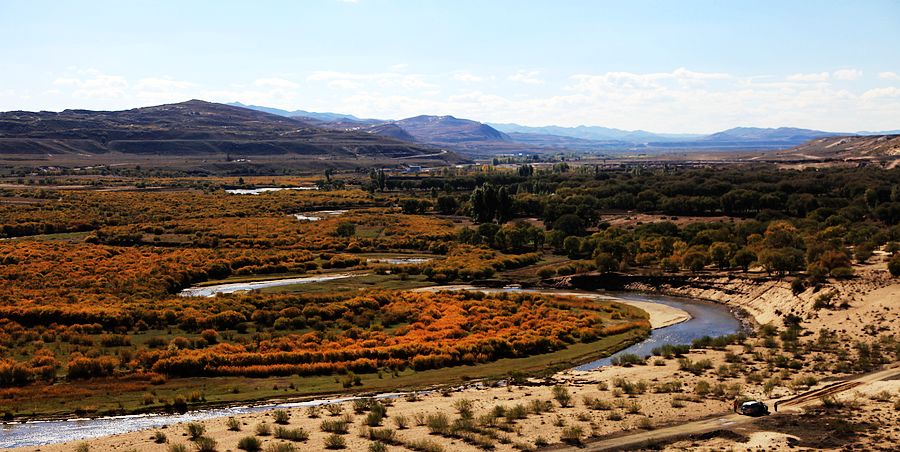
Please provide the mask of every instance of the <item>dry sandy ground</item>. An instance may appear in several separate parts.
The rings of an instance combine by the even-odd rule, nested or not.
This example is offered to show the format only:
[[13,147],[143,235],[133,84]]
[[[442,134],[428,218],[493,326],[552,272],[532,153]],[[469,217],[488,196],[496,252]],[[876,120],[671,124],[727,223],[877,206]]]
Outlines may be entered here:
[[[674,375],[679,375],[688,388],[697,378],[678,370],[677,364],[670,359],[665,366],[613,367],[596,372],[566,372],[558,376],[558,382],[565,385],[573,396],[574,407],[562,408],[554,401],[552,411],[539,415],[529,415],[527,419],[516,421],[510,432],[505,434],[511,441],[534,445],[539,436],[551,443],[559,443],[561,428],[554,425],[560,419],[568,426],[580,426],[586,435],[600,436],[636,428],[644,418],[654,424],[670,423],[714,414],[728,409],[729,402],[705,399],[701,402],[686,402],[684,407],[672,408],[673,394],[649,392],[633,398],[626,395],[616,396],[613,386],[614,379],[621,377],[634,381],[644,380],[649,384],[668,380]],[[487,412],[497,405],[511,407],[517,404],[528,404],[533,400],[552,401],[552,385],[462,389],[448,394],[434,393],[421,396],[421,400],[413,402],[398,398],[389,409],[384,425],[396,429],[392,419],[403,415],[410,419],[410,427],[396,432],[404,440],[427,438],[443,445],[446,451],[474,451],[481,450],[458,440],[431,435],[426,427],[415,425],[413,418],[417,413],[428,414],[442,412],[456,418],[455,402],[460,399],[474,400],[476,417]],[[274,426],[271,412],[237,416],[244,426],[241,432],[228,431],[223,418],[203,421],[209,435],[218,442],[221,450],[236,450],[236,444],[241,437],[251,435],[258,423],[266,422]],[[152,442],[153,431],[141,431],[126,434],[88,440],[92,451],[163,451],[165,446]],[[325,434],[319,430],[322,419],[331,418],[324,410],[321,418],[311,419],[305,409],[291,409],[290,427],[302,427],[311,433],[310,439],[304,443],[297,443],[299,450],[323,450]],[[360,438],[357,433],[365,415],[354,415],[354,424],[346,438],[349,450],[366,450],[370,441]],[[163,429],[171,443],[188,443],[183,424],[176,424]],[[608,401],[614,408],[610,410],[592,410],[585,407],[583,396],[593,397]],[[71,451],[80,442],[16,449],[32,451]],[[497,451],[515,451],[512,444],[497,444]],[[639,414],[629,414],[626,408],[634,403],[638,406]],[[618,413],[624,418],[619,421],[609,421],[610,413]],[[344,413],[352,413],[352,403],[344,402]],[[263,441],[267,444],[281,441],[268,436]],[[597,382],[605,382],[608,389],[601,389]],[[390,450],[406,450],[397,446]]]
[[662,450],[671,452],[689,450],[706,452],[721,451],[749,452],[791,450],[843,451],[848,450],[883,451],[896,451],[900,442],[900,411],[896,404],[900,397],[900,380],[870,382],[836,397],[846,405],[832,410],[821,407],[808,408],[804,413],[786,418],[774,417],[737,431],[737,435],[722,435],[707,439],[678,441],[665,446]]
[[[683,287],[651,287],[635,284],[631,289],[647,291],[661,291],[667,294],[706,299],[742,308],[752,315],[759,324],[769,323],[782,327],[784,315],[793,314],[803,318],[803,328],[813,332],[825,329],[842,333],[857,339],[869,339],[886,332],[900,333],[900,280],[891,277],[886,268],[887,255],[880,253],[872,257],[867,264],[854,266],[856,277],[846,280],[831,280],[819,289],[810,288],[796,296],[792,293],[789,278],[762,282],[748,278],[738,272],[712,279],[703,277],[701,285],[707,288]],[[826,294],[833,294],[831,303],[834,307],[815,309],[816,300]]]

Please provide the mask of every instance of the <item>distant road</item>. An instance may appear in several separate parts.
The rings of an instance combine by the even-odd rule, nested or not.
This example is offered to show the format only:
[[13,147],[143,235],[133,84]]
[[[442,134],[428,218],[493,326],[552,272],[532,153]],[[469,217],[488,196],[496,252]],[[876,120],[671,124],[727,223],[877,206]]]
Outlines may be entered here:
[[397,160],[406,159],[416,159],[421,158],[436,157],[445,155],[449,152],[446,150],[441,150],[440,152],[431,154],[406,156],[396,157]]
[[[559,450],[584,451],[595,452],[628,449],[651,445],[660,442],[723,429],[729,429],[754,422],[757,418],[732,413],[728,413],[714,418],[690,422],[649,431],[643,431],[618,437],[592,442],[581,448],[564,448]],[[779,401],[779,414],[794,414],[800,412],[800,408],[820,402],[822,397],[833,395],[852,389],[864,384],[882,380],[888,380],[900,377],[900,368],[891,368],[859,376],[851,379],[838,382]],[[772,409],[774,401],[767,401],[768,406]]]

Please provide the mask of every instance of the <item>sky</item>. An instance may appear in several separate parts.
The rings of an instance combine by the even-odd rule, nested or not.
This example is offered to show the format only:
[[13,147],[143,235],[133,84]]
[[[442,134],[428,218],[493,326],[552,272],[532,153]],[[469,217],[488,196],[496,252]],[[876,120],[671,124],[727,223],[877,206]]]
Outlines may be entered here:
[[450,115],[487,122],[569,126],[590,125],[674,133],[709,133],[737,126],[777,127],[786,126],[845,132],[900,129],[900,0],[840,1],[692,1],[460,0],[130,1],[1,0],[0,13],[0,110],[122,109],[199,99],[217,102],[238,102],[294,110],[337,112],[371,118],[396,119],[423,114]]

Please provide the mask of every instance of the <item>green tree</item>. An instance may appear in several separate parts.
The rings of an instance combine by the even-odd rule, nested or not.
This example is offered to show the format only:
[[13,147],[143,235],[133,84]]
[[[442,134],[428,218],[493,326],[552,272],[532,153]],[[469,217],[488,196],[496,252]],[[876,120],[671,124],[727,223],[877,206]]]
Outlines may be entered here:
[[690,251],[682,257],[682,262],[685,267],[686,268],[695,273],[701,271],[707,265],[708,261],[707,254],[700,251]]
[[581,250],[581,239],[576,236],[567,236],[564,240],[562,246],[566,254],[570,259],[574,259],[579,257]]
[[729,265],[735,253],[736,246],[734,244],[726,242],[716,242],[709,246],[709,256],[713,263],[720,269],[726,269]]
[[[478,223],[485,223],[494,221],[497,217],[498,209],[498,189],[491,184],[486,183],[472,191],[470,198],[471,209],[472,218]],[[509,194],[504,190],[505,196]],[[508,201],[510,205],[512,201]]]
[[572,214],[566,214],[561,216],[555,221],[554,220],[552,229],[561,231],[568,236],[581,236],[585,234],[584,224],[579,216]]
[[758,260],[768,273],[775,273],[779,276],[798,270],[802,269],[804,266],[803,252],[795,248],[788,247],[776,249],[765,249],[759,253]]
[[891,275],[895,277],[900,277],[900,254],[896,254],[888,261],[888,269]]
[[604,252],[599,252],[594,258],[597,269],[599,272],[604,274],[613,272],[619,270],[619,262],[612,254]]
[[338,224],[336,231],[336,235],[343,237],[348,237],[352,236],[356,234],[356,226],[354,223],[345,221]]
[[455,213],[458,208],[458,203],[455,197],[448,195],[442,195],[437,198],[437,210],[441,213],[447,215]]

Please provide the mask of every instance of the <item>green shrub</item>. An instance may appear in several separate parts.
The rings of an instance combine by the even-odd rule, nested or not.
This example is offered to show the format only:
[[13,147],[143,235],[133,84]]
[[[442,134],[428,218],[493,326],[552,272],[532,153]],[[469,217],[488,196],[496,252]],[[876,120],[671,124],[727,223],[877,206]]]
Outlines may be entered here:
[[250,452],[256,452],[262,450],[262,444],[261,440],[254,436],[248,436],[241,438],[238,442],[237,447],[238,449]]
[[308,440],[310,435],[309,432],[302,428],[287,428],[279,426],[275,428],[274,433],[275,438],[293,441],[303,442]]
[[226,425],[229,431],[240,431],[241,429],[241,423],[237,419],[233,417],[229,417],[226,421]]
[[847,279],[853,277],[854,273],[853,269],[849,267],[836,267],[829,272],[831,276],[837,279]]
[[271,433],[271,429],[270,425],[264,422],[256,425],[256,434],[259,436],[269,436]]
[[320,427],[323,432],[339,434],[344,434],[348,433],[349,429],[349,421],[343,418],[342,419],[332,420],[323,420]]
[[583,400],[586,407],[592,410],[602,410],[607,411],[612,409],[612,405],[609,401],[603,400],[589,396],[585,396]]
[[655,356],[661,356],[665,358],[681,357],[690,351],[690,345],[679,345],[665,344],[665,345],[653,348],[650,352]]
[[563,386],[557,385],[552,388],[553,397],[563,408],[570,407],[572,403],[572,397],[567,388]]
[[342,449],[346,448],[346,441],[341,435],[337,434],[332,434],[325,438],[324,443],[326,449]]
[[506,410],[505,411],[505,416],[509,421],[513,421],[526,418],[528,414],[528,409],[525,405],[521,404],[517,404],[512,407]]
[[630,367],[634,365],[645,365],[645,358],[635,354],[628,353],[615,356],[611,359],[611,363],[617,366]]
[[630,395],[642,394],[646,391],[647,387],[647,383],[642,380],[635,382],[633,382],[624,378],[617,378],[613,380],[613,386],[622,389],[623,392]]
[[154,434],[154,442],[158,444],[162,444],[167,442],[167,437],[165,433],[161,431],[156,431]]
[[574,445],[582,445],[582,437],[584,433],[582,428],[578,426],[571,426],[563,429],[561,435],[561,441],[567,444]]
[[895,277],[900,277],[900,253],[897,253],[889,260],[888,265],[888,269],[891,275]]
[[366,416],[364,420],[365,424],[371,427],[376,427],[381,425],[383,419],[383,415],[379,412],[374,411],[370,411]]
[[539,415],[544,412],[551,411],[553,408],[552,402],[549,400],[541,400],[535,399],[530,402],[528,407],[530,412],[534,414]]
[[426,419],[426,424],[431,434],[444,435],[449,432],[450,423],[447,414],[441,412],[439,413],[429,414]]
[[414,451],[423,452],[444,452],[444,448],[439,444],[429,439],[420,439],[416,440],[410,441],[404,444],[404,446]]
[[641,417],[637,422],[636,424],[637,428],[641,429],[648,430],[652,429],[653,427],[652,423],[648,417]]
[[289,443],[270,443],[266,448],[266,452],[297,452],[296,448],[293,444]]
[[472,400],[468,399],[457,399],[453,405],[460,417],[467,419],[471,419],[474,415],[473,408],[474,410],[474,404]]
[[387,428],[375,429],[377,428],[369,428],[365,430],[365,435],[369,440],[381,442],[387,444],[393,444],[397,442],[397,437],[394,430]]
[[203,436],[194,439],[194,444],[197,449],[197,452],[216,452],[217,448],[217,442],[211,438]]
[[702,359],[695,362],[688,358],[682,358],[678,360],[680,370],[683,370],[691,373],[695,375],[701,375],[707,370],[712,368],[712,362],[708,359]]
[[274,421],[276,424],[280,424],[284,425],[289,423],[290,416],[288,412],[284,410],[275,410],[273,413]]
[[189,438],[192,440],[195,440],[203,436],[206,430],[204,425],[196,422],[191,422],[186,424],[185,428]]
[[625,410],[627,414],[639,414],[641,411],[641,406],[636,402],[632,402],[622,405]]
[[392,416],[392,419],[396,427],[401,430],[406,429],[408,426],[409,420],[407,416],[403,415],[395,415],[397,416]]
[[655,385],[653,390],[657,393],[670,393],[679,392],[682,390],[683,384],[680,380],[674,380],[672,381],[662,382]]

